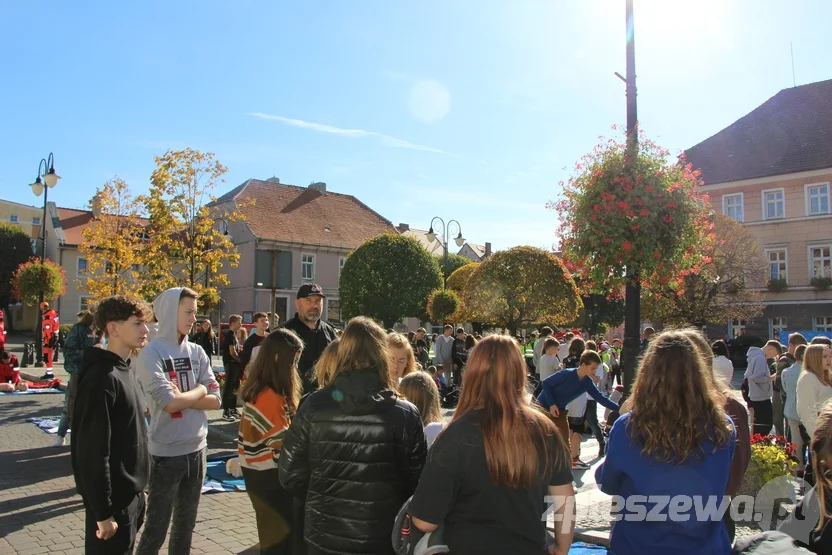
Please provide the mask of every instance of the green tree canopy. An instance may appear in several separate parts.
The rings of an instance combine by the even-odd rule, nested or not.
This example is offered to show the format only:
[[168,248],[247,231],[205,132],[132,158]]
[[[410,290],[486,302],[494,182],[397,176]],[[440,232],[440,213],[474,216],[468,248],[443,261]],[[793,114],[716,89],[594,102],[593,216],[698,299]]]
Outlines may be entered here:
[[440,265],[442,269],[444,278],[447,280],[456,270],[472,263],[470,259],[461,255],[453,253],[449,253],[446,258],[444,257],[440,258]]
[[467,281],[463,294],[463,305],[467,317],[474,321],[487,322],[507,329],[514,335],[519,328],[546,322],[556,325],[565,325],[575,319],[582,304],[576,285],[570,274],[557,257],[541,249],[525,246],[521,246],[494,253],[478,266]]
[[66,279],[63,269],[51,260],[45,259],[42,264],[38,258],[33,258],[18,267],[12,279],[12,293],[16,299],[30,305],[36,305],[42,292],[45,301],[52,301],[66,292]]
[[584,326],[592,337],[606,328],[613,328],[623,324],[625,315],[625,304],[623,298],[614,297],[610,297],[606,295],[592,293],[581,297],[584,307],[582,311],[583,315],[582,321],[579,325]]
[[471,275],[481,263],[471,262],[469,260],[469,263],[456,269],[456,270],[449,275],[446,282],[446,288],[454,291],[460,293],[463,291],[466,284]]
[[415,238],[391,234],[385,234],[366,241],[346,259],[340,280],[341,309],[345,319],[363,315],[379,320],[389,328],[406,317],[421,317],[425,312],[427,299],[430,293],[442,286],[442,276],[438,260],[429,253]]
[[457,312],[461,305],[458,295],[453,290],[447,289],[438,289],[429,296],[427,304],[427,312],[432,322],[439,323],[444,323],[453,319],[453,317]]
[[19,226],[7,223],[0,223],[0,309],[6,311],[12,297],[11,284],[14,273],[20,265],[26,262],[33,254],[32,239]]

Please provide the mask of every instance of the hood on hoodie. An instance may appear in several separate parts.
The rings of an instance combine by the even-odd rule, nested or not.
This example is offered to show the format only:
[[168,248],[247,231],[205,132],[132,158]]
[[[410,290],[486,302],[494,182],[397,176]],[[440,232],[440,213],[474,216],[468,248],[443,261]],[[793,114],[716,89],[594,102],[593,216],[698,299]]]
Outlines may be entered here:
[[180,295],[184,288],[171,288],[160,294],[153,302],[153,308],[154,314],[158,322],[155,337],[166,341],[175,345],[180,343],[183,336],[178,332],[178,314]]
[[85,373],[91,367],[102,363],[106,363],[108,367],[120,367],[124,369],[129,369],[129,363],[116,354],[100,347],[86,347],[83,353],[83,358],[82,367]]
[[363,369],[341,374],[334,380],[332,397],[341,406],[345,413],[353,415],[362,415],[378,413],[395,404],[398,395],[393,391],[388,390],[382,385],[375,369]]
[[748,348],[747,355],[747,361],[751,362],[752,358],[760,358],[765,362],[765,356],[763,352],[762,348],[753,346]]

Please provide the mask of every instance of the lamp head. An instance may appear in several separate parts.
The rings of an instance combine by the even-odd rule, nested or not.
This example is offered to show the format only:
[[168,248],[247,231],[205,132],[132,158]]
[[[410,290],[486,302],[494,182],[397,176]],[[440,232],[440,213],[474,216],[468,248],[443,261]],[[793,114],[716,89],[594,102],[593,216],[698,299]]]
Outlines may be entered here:
[[33,193],[37,196],[41,196],[44,190],[44,187],[40,177],[38,177],[34,183],[30,184],[30,186],[32,189]]
[[455,241],[455,242],[458,247],[462,247],[465,241],[463,237],[462,236],[461,231],[456,238]]
[[436,235],[433,230],[432,226],[431,226],[427,235],[428,240],[432,243],[436,240]]

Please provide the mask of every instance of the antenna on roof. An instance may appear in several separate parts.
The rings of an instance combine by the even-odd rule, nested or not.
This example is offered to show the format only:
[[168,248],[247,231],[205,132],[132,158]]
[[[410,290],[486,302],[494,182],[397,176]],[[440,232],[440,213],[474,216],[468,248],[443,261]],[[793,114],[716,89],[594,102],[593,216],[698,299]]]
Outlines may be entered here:
[[793,44],[790,40],[791,59],[793,78],[793,86],[796,87],[795,69],[794,64]]

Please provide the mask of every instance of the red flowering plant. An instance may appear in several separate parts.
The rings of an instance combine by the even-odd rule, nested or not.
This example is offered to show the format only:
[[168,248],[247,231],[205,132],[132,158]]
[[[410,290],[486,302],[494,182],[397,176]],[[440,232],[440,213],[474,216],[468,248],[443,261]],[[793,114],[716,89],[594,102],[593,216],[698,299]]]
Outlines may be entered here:
[[50,301],[66,293],[66,277],[63,268],[49,259],[44,259],[43,263],[37,258],[32,258],[27,262],[21,264],[15,271],[11,280],[12,294],[14,298],[29,305],[36,305],[42,292],[45,300]]
[[580,278],[585,291],[619,291],[636,272],[642,283],[666,284],[681,281],[685,275],[697,271],[702,262],[700,254],[703,241],[712,235],[707,196],[698,192],[699,176],[690,166],[670,159],[669,151],[641,137],[635,160],[630,164],[626,142],[610,139],[600,143],[575,166],[576,173],[566,183],[562,182],[563,200],[548,205],[557,212],[560,223],[561,250],[568,268]]

